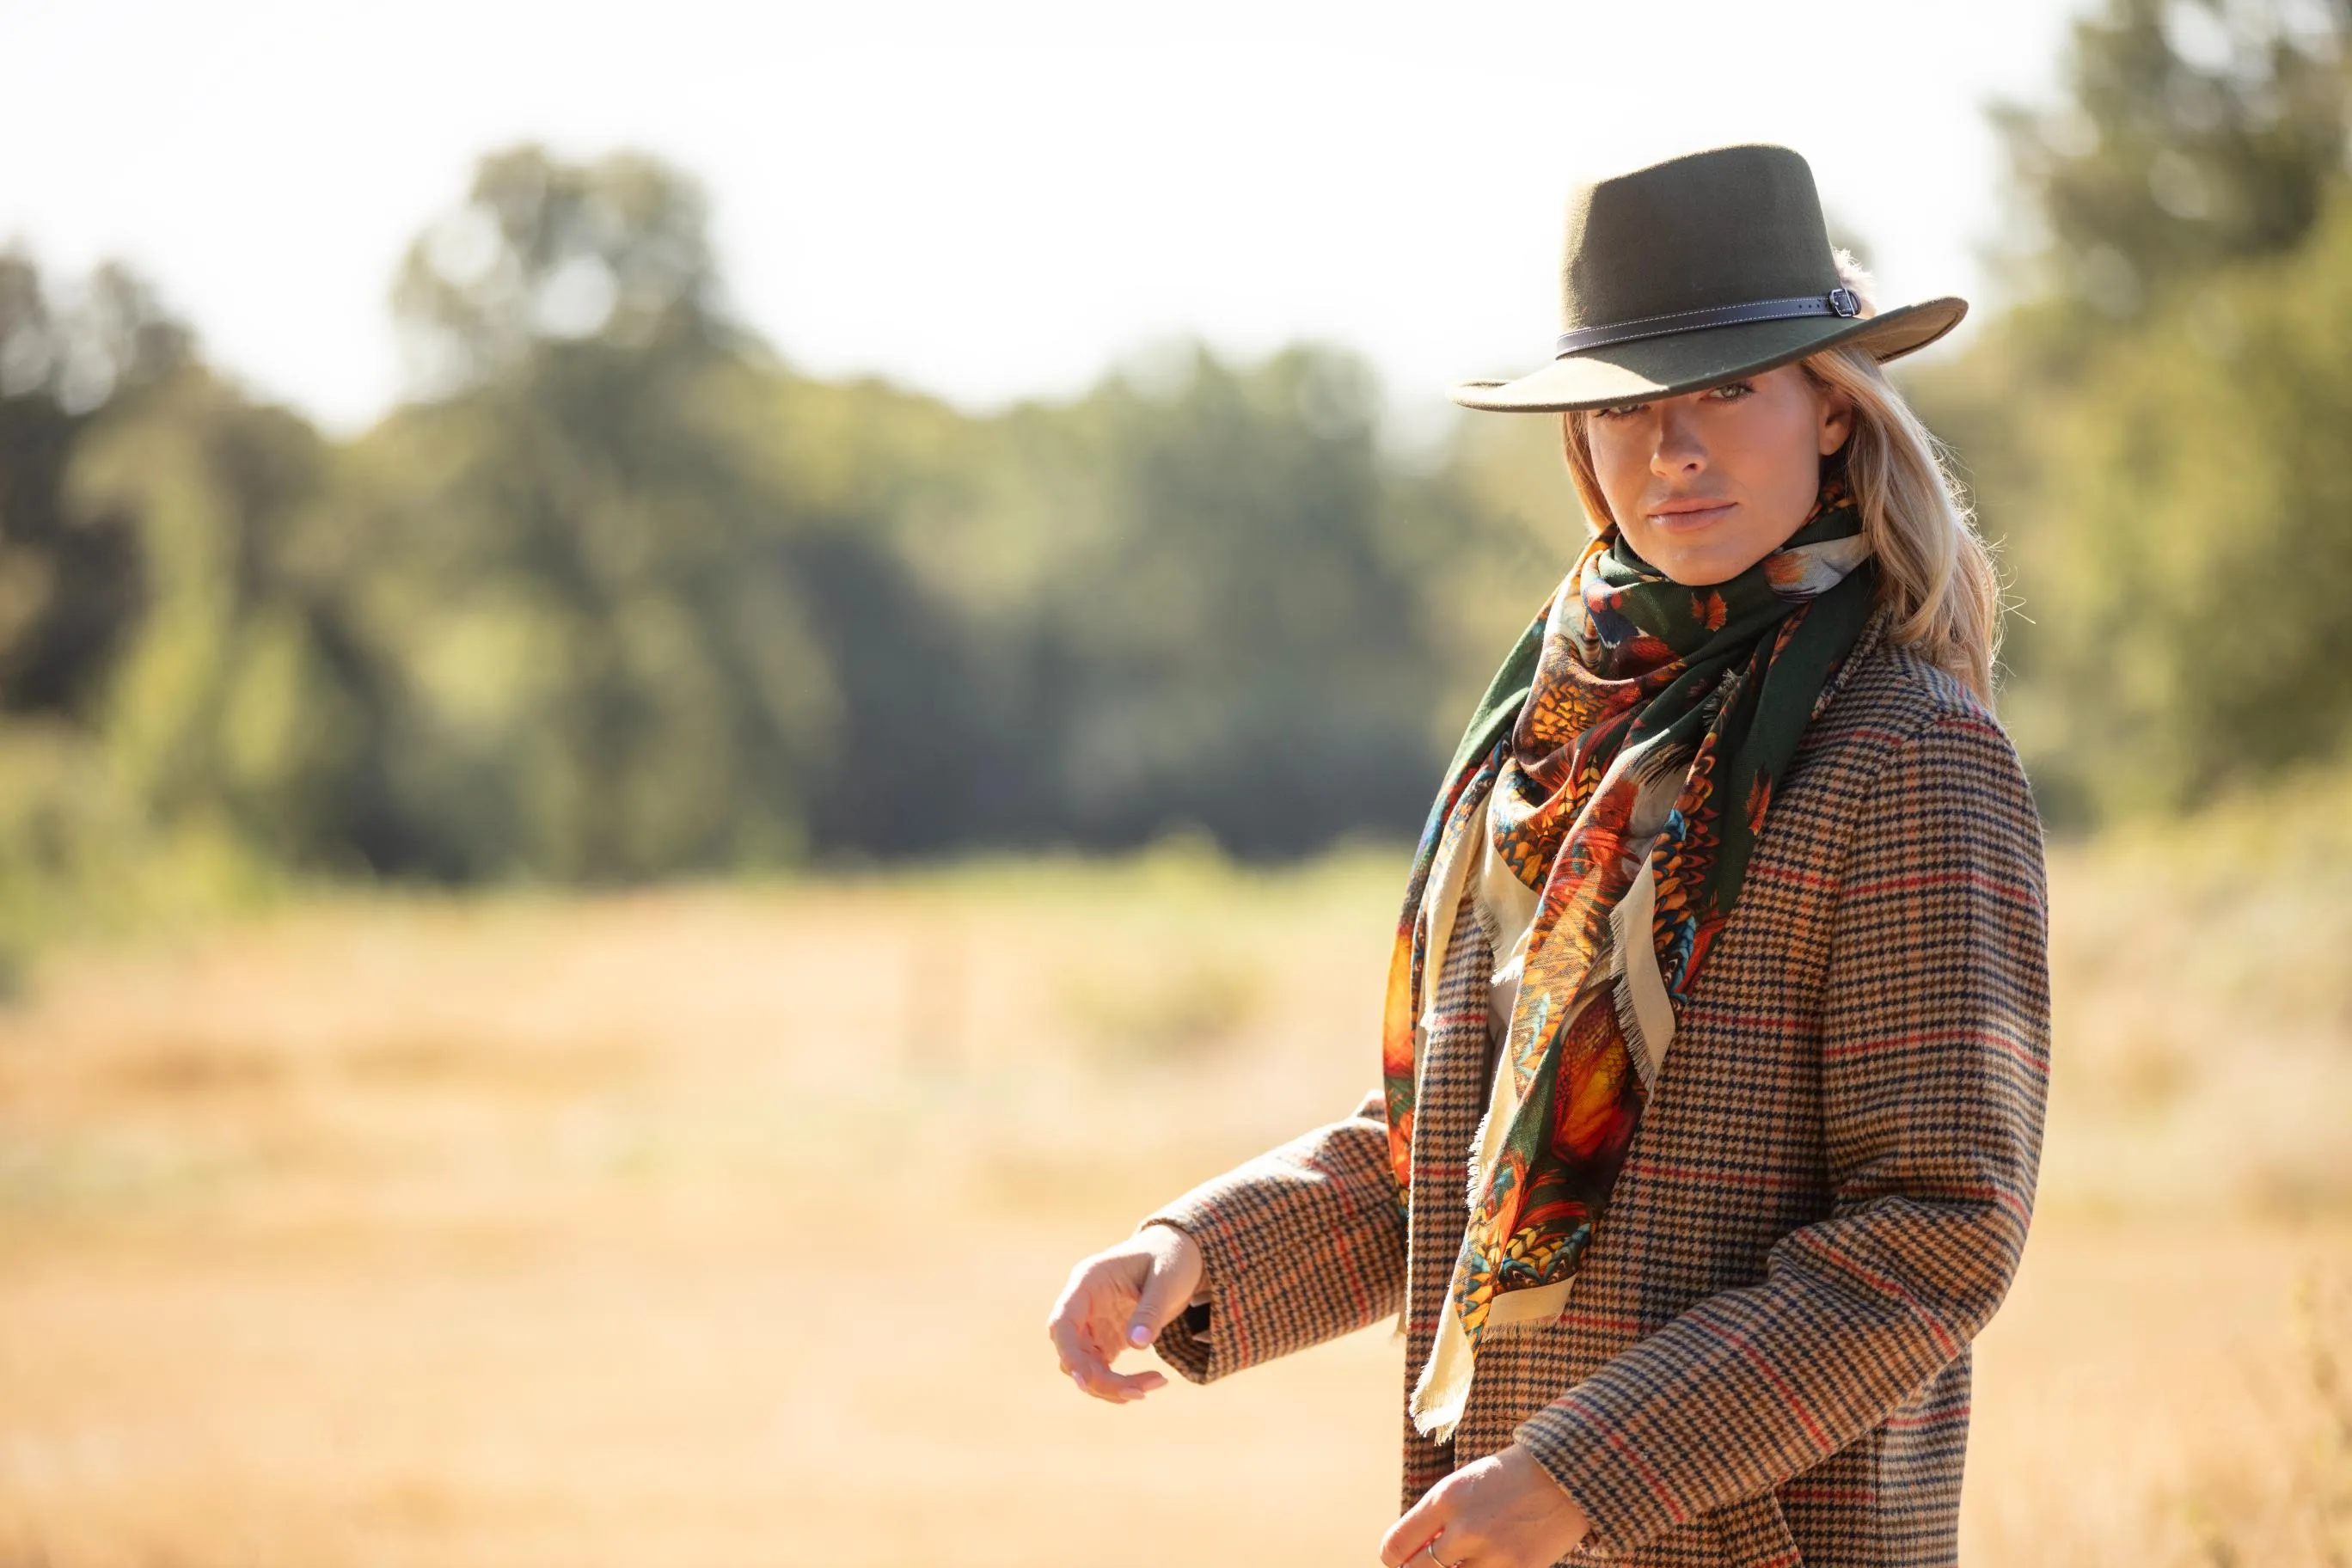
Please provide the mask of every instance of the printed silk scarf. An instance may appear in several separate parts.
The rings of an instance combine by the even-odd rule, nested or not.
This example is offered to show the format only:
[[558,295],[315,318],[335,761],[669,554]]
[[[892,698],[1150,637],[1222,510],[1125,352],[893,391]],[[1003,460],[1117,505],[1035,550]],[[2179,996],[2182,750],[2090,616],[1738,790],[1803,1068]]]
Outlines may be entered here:
[[1484,847],[1465,842],[1474,823],[1538,900],[1488,1115],[1472,1143],[1467,1224],[1435,1342],[1411,1405],[1419,1429],[1443,1441],[1459,1420],[1477,1346],[1488,1326],[1556,1315],[1605,1208],[1679,1012],[1735,902],[1774,789],[1821,695],[1868,618],[1878,573],[1846,489],[1833,470],[1806,520],[1778,551],[1724,584],[1695,588],[1677,584],[1639,557],[1612,524],[1592,539],[1496,676],[1454,760],[1416,850],[1391,963],[1383,1025],[1382,1069],[1396,1201],[1409,1212],[1416,1086],[1433,1017],[1428,1004],[1468,865]]

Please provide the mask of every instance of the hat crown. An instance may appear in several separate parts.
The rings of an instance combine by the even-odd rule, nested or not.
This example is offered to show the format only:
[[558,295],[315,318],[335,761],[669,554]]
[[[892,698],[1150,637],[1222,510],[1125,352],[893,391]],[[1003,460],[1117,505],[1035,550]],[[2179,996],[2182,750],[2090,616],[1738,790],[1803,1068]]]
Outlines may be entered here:
[[1561,326],[1575,331],[1754,301],[1826,293],[1841,284],[1811,171],[1802,156],[1787,147],[1757,144],[1713,148],[1579,186],[1569,200],[1562,268]]

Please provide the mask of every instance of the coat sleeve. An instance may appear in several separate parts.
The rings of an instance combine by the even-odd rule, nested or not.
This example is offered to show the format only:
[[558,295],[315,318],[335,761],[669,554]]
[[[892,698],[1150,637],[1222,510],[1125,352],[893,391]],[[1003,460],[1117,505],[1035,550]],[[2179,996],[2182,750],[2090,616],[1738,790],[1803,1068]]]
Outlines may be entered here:
[[1204,1302],[1190,1307],[1163,1328],[1152,1348],[1190,1382],[1206,1383],[1274,1357],[1347,1333],[1399,1310],[1405,1268],[1404,1230],[1390,1166],[1382,1092],[1376,1086],[1347,1118],[1318,1127],[1187,1192],[1138,1222],[1170,1224],[1192,1235],[1202,1254]]
[[1857,814],[1836,897],[1822,1019],[1820,1079],[1832,1206],[1826,1217],[1790,1231],[1771,1248],[1762,1280],[1703,1299],[1523,1422],[1513,1434],[1591,1517],[1595,1546],[1622,1552],[1706,1511],[1771,1489],[1863,1436],[1961,1352],[2004,1299],[2025,1242],[2039,1159],[2049,1047],[2045,883],[2041,829],[2014,747],[1985,711],[1972,704],[1939,710],[1895,751]]

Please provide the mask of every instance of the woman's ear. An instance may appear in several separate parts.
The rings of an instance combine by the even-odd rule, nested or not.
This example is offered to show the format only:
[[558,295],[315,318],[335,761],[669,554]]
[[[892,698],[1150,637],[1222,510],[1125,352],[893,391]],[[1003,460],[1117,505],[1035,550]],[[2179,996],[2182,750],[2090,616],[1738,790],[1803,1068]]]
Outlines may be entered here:
[[1838,452],[1851,437],[1854,412],[1853,399],[1848,394],[1833,387],[1823,387],[1820,395],[1819,454],[1825,457]]

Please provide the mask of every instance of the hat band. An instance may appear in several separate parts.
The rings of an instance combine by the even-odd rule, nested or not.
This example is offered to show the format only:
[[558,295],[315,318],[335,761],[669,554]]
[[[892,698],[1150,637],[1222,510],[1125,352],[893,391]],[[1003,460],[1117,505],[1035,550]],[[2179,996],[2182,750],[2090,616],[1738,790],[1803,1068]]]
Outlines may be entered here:
[[1698,330],[1758,321],[1813,316],[1854,317],[1860,315],[1860,300],[1853,290],[1840,286],[1823,294],[1762,300],[1671,313],[1560,332],[1557,340],[1555,358],[1617,343]]

